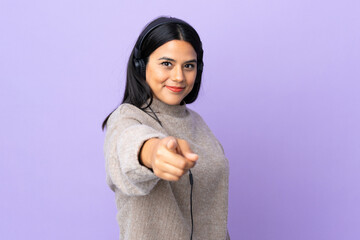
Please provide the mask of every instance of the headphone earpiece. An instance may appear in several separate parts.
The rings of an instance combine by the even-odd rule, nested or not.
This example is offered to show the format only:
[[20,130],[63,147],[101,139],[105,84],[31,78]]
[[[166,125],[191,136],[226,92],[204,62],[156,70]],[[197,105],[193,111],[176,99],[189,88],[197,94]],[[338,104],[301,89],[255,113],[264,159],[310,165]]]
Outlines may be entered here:
[[138,59],[134,58],[134,65],[136,69],[136,71],[144,77],[145,77],[146,71],[146,65],[143,59]]
[[200,63],[198,66],[198,70],[202,72],[203,70],[203,63]]

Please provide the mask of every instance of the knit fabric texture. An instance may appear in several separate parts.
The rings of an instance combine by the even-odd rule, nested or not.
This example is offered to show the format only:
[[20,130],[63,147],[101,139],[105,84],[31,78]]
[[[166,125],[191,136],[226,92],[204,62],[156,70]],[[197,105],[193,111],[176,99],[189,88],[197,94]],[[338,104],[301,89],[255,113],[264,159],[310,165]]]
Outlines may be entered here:
[[[151,138],[161,138],[172,136],[186,140],[195,154],[199,155],[196,165],[191,169],[194,181],[192,197],[194,230],[193,231],[193,240],[223,240],[230,239],[227,228],[228,206],[228,191],[229,165],[222,146],[200,115],[185,105],[169,105],[155,98],[150,107],[156,114],[162,125],[157,122],[155,117],[149,108],[144,111],[131,104],[123,103],[111,114],[108,120],[104,146],[104,152],[106,164],[107,183],[115,193],[117,211],[117,219],[120,229],[120,240],[183,240],[190,239],[191,231],[190,198],[191,187],[188,172],[177,181],[167,181],[158,177],[149,169],[139,163],[139,156],[140,150],[145,141]],[[148,101],[143,106],[147,105]]]

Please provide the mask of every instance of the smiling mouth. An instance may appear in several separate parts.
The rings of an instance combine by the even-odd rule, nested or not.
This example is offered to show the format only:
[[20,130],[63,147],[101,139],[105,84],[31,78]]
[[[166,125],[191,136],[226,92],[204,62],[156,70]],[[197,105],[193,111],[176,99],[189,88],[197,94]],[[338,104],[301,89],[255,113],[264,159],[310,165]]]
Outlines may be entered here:
[[184,90],[186,88],[184,87],[177,87],[167,86],[165,87],[174,92],[180,92]]

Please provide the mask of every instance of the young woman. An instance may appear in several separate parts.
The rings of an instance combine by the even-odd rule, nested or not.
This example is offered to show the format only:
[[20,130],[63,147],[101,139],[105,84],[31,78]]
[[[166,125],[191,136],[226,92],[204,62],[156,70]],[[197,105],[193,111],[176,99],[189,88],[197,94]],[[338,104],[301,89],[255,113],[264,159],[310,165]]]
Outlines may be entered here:
[[182,20],[169,17],[159,17],[148,24],[139,36],[128,62],[126,87],[122,104],[105,119],[102,127],[107,129],[104,146],[106,163],[107,183],[115,193],[118,212],[117,217],[120,229],[120,239],[143,240],[181,240],[188,239],[209,240],[230,239],[227,228],[228,204],[228,189],[229,167],[221,145],[198,113],[188,108],[187,104],[194,102],[197,98],[201,83],[203,64],[203,52],[201,40],[194,28]]

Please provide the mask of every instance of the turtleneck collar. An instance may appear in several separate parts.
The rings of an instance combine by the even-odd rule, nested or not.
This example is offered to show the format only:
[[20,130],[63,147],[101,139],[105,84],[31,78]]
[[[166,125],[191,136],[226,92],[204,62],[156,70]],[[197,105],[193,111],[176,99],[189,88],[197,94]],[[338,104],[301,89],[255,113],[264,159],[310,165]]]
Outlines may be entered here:
[[[157,113],[169,115],[179,117],[183,117],[187,115],[188,113],[186,105],[186,103],[182,101],[181,104],[177,105],[170,105],[165,103],[158,99],[154,97],[151,105],[150,106],[155,113]],[[150,100],[149,98],[146,102],[145,107],[150,101]]]

